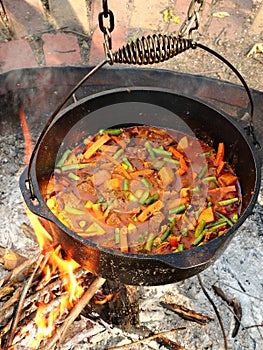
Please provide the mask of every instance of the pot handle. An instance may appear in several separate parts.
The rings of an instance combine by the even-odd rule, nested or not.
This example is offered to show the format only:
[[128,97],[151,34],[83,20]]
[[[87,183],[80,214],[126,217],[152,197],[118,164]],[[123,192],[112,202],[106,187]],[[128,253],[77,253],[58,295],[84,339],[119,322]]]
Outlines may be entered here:
[[24,200],[27,206],[31,212],[50,221],[54,220],[51,216],[51,213],[47,207],[43,203],[43,201],[38,200],[38,199],[35,194],[33,198],[32,195],[29,184],[28,173],[28,167],[26,167],[20,177],[19,182],[20,189]]

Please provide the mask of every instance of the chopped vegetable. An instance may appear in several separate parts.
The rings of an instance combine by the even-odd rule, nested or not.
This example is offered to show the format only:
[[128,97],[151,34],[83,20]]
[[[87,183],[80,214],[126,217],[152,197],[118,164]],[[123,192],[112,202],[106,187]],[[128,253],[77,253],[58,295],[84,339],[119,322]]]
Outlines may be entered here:
[[167,156],[165,157],[169,156],[172,156],[172,152],[167,151],[159,148],[154,148],[152,149],[155,155],[162,156]]
[[97,223],[95,222],[91,224],[85,231],[85,232],[89,234],[103,235],[107,232]]
[[142,177],[141,181],[145,187],[146,186],[148,188],[150,188],[151,187],[150,183],[147,179],[143,178]]
[[147,240],[145,247],[146,250],[150,252],[152,249],[154,238],[154,233],[150,233]]
[[202,233],[206,224],[206,221],[202,219],[199,221],[199,222],[197,227],[195,231],[195,237],[199,237]]
[[133,165],[132,165],[127,157],[123,157],[123,159],[122,160],[125,165],[132,171],[134,171],[134,169]]
[[232,198],[220,201],[217,203],[221,206],[225,206],[235,203],[239,201],[239,198],[237,197],[233,197],[235,198]]
[[110,138],[108,134],[104,134],[99,138],[88,148],[84,154],[84,158],[89,159],[100,147],[101,146],[106,143],[106,142],[110,140]]
[[118,136],[122,131],[121,129],[105,129],[103,130],[102,131],[101,129],[100,134],[105,134]]
[[210,205],[210,207],[205,208],[201,213],[198,219],[198,222],[201,222],[201,220],[204,220],[206,224],[209,223],[214,222],[214,214],[213,209]]
[[162,201],[160,200],[158,200],[146,207],[138,217],[138,221],[141,222],[142,222],[146,221],[149,217],[153,215],[161,209],[164,205]]
[[65,151],[59,161],[58,161],[56,165],[57,167],[61,167],[72,152],[72,151],[68,149],[68,150]]
[[178,214],[182,212],[186,209],[186,205],[184,204],[183,204],[179,206],[171,209],[169,210],[169,214],[171,215]]
[[112,157],[115,159],[117,159],[124,153],[124,149],[121,148],[117,151],[116,152]]
[[178,131],[145,126],[133,126],[122,128],[111,128],[102,130],[97,134],[84,137],[72,150],[67,150],[62,154],[47,185],[46,203],[55,216],[72,231],[96,244],[123,252],[154,254],[176,253],[202,245],[229,230],[238,220],[241,211],[242,201],[238,178],[228,162],[224,160],[226,150],[222,141],[218,146],[217,151],[198,139]]
[[151,157],[151,158],[155,158],[155,154],[152,147],[150,142],[148,141],[147,140],[144,144],[145,147],[148,151]]
[[87,168],[93,166],[97,165],[96,164],[95,162],[92,162],[88,163],[84,163],[70,164],[62,166],[61,169],[62,171],[75,170]]
[[157,193],[147,199],[145,200],[145,204],[148,205],[152,204],[153,203],[157,200],[159,199],[159,194]]
[[129,189],[129,180],[128,179],[124,179],[123,182],[123,190],[128,191]]
[[215,162],[215,166],[219,166],[220,162],[222,162],[224,158],[224,143],[219,143],[217,152]]
[[80,180],[80,177],[75,174],[71,172],[71,173],[68,174],[68,177],[73,180],[78,181]]

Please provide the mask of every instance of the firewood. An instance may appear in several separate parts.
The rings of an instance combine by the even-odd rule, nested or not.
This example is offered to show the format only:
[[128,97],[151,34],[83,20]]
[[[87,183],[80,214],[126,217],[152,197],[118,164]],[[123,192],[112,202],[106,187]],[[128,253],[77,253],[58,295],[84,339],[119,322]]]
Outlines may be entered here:
[[61,343],[69,327],[73,322],[79,315],[86,305],[89,303],[91,299],[97,291],[97,290],[101,288],[105,281],[105,279],[99,276],[94,281],[84,293],[77,303],[75,305],[66,319],[63,323],[62,326],[57,329],[56,332],[50,340],[44,346],[39,348],[41,350],[49,350],[53,349],[57,342]]

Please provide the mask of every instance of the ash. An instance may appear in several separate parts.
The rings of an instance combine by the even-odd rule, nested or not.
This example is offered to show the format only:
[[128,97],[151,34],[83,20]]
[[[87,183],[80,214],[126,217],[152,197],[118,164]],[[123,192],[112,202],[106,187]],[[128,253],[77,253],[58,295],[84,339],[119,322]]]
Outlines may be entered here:
[[[238,231],[225,252],[215,263],[200,275],[204,285],[215,304],[221,316],[227,337],[228,345],[230,350],[252,349],[259,350],[263,349],[263,217],[263,189],[262,187],[253,213],[245,222]],[[213,308],[204,295],[196,276],[179,283],[153,287],[138,287],[140,302],[140,326],[157,333],[179,328],[185,328],[168,334],[165,336],[189,350],[217,350],[224,349],[223,336]],[[23,141],[22,136],[0,137],[0,184],[0,246],[9,248],[26,256],[32,256],[38,251],[38,247],[34,241],[25,235],[22,229],[23,224],[29,225],[18,183],[20,175],[24,166]],[[73,323],[63,344],[56,349],[65,350],[96,349],[100,350],[108,349],[137,341],[143,337],[138,329],[123,330],[98,319],[82,317]],[[208,324],[202,325],[184,320],[174,313],[161,306],[161,302],[181,304],[212,319]],[[218,296],[214,293],[212,287],[215,283],[230,298],[236,298],[240,303],[242,310],[241,326],[235,339],[231,336],[235,321],[231,308]],[[169,347],[158,344],[155,339],[131,345],[128,349],[166,349]],[[0,276],[6,273],[2,268]]]

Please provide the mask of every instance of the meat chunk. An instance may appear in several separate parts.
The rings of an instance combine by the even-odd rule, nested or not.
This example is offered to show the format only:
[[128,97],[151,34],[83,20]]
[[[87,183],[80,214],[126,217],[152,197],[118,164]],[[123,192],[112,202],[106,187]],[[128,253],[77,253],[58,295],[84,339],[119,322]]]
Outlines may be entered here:
[[93,178],[93,182],[94,186],[99,186],[103,184],[104,184],[104,182],[110,179],[111,179],[111,175],[109,171],[102,169],[104,170],[100,170],[95,173],[94,172]]
[[174,173],[172,169],[167,167],[162,167],[159,172],[159,175],[163,184],[164,188],[166,187],[174,181]]

